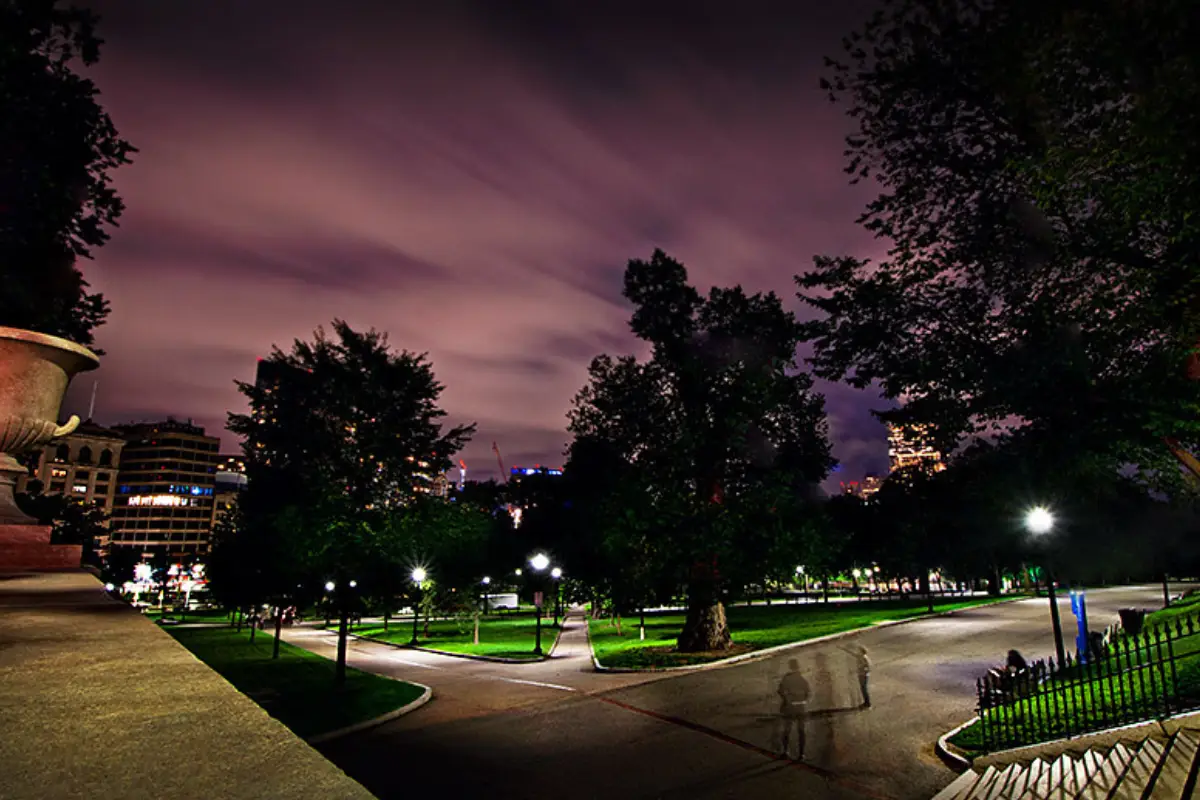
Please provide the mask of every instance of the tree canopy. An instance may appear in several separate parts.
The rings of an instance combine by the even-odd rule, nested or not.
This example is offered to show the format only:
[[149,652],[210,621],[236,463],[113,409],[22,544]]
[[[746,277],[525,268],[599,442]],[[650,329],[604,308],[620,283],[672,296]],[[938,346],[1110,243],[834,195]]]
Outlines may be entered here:
[[53,0],[8,0],[0,5],[0,262],[5,290],[0,295],[0,324],[56,335],[84,344],[92,343],[92,329],[103,322],[109,306],[99,293],[91,293],[75,262],[109,239],[106,228],[115,225],[124,207],[111,184],[110,171],[126,163],[136,150],[119,136],[111,119],[97,101],[98,91],[94,83],[73,71],[72,66],[96,64],[102,40],[94,33],[98,18],[92,11],[60,6]]
[[[657,249],[649,261],[631,260],[625,274],[625,297],[635,305],[630,328],[654,349],[650,358],[598,356],[590,366],[588,384],[577,394],[570,415],[570,469],[581,469],[581,462],[597,459],[612,466],[611,483],[623,499],[610,507],[605,540],[620,537],[620,548],[652,553],[688,591],[690,612],[679,642],[681,651],[726,648],[730,642],[719,593],[724,586],[760,578],[768,554],[782,558],[776,545],[796,532],[794,506],[812,498],[810,493],[832,466],[822,396],[812,391],[812,379],[795,364],[800,325],[773,294],[747,294],[739,287],[713,289],[704,298],[689,284],[684,266]],[[787,569],[794,569],[794,557],[786,557]]]
[[845,104],[858,129],[847,138],[847,173],[881,186],[859,222],[892,246],[878,265],[850,257],[821,257],[798,279],[802,298],[822,315],[805,326],[804,337],[815,344],[814,371],[864,388],[877,382],[886,397],[905,401],[903,408],[882,414],[896,422],[933,422],[940,448],[948,452],[966,435],[1001,429],[1042,442],[1044,455],[1058,455],[1056,469],[1087,461],[1104,472],[1132,463],[1169,488],[1178,489],[1179,471],[1161,442],[1165,436],[1194,446],[1200,439],[1199,389],[1184,366],[1200,335],[1195,292],[1199,246],[1197,164],[1200,159],[1200,57],[1193,45],[1200,21],[1188,2],[1120,2],[909,0],[890,2],[845,42],[845,57],[828,60],[830,99]]

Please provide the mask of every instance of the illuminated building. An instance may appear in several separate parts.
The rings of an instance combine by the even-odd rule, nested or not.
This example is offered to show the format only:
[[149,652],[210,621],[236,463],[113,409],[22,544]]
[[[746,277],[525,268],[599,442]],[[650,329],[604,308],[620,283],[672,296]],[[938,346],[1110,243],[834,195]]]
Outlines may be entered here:
[[245,461],[241,455],[220,455],[218,460],[214,477],[214,491],[213,514],[211,527],[215,528],[218,523],[227,516],[236,501],[238,495],[248,484]]
[[881,487],[883,480],[880,476],[873,474],[867,474],[863,479],[859,488],[859,496],[865,500],[877,493]]
[[134,548],[146,558],[164,551],[173,557],[203,556],[207,553],[214,515],[219,439],[206,435],[202,427],[169,419],[164,422],[136,424],[116,428],[127,440],[122,456],[113,511],[112,546]]
[[513,467],[510,470],[511,479],[519,479],[522,477],[535,475],[558,476],[562,476],[563,472],[562,469],[550,468],[535,464],[535,468]]
[[[107,514],[112,514],[119,466],[125,439],[116,432],[95,424],[89,420],[81,424],[72,434],[54,441],[30,456],[29,463],[31,473],[18,479],[15,490],[19,493],[27,492],[31,481],[39,481],[46,495],[66,495],[97,506]],[[107,552],[109,535],[99,537],[95,544],[97,552],[103,557]]]
[[945,468],[942,455],[928,443],[929,429],[926,425],[910,425],[907,432],[903,427],[888,423],[889,456],[892,472],[911,467],[916,467],[937,473]]

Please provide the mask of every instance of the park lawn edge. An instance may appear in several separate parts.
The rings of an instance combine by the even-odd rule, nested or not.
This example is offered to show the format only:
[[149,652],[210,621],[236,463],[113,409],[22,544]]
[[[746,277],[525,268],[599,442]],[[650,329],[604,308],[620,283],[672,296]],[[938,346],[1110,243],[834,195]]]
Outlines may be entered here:
[[349,636],[365,641],[373,642],[401,649],[416,650],[446,656],[494,663],[513,664],[530,664],[539,663],[550,659],[562,636],[565,626],[561,623],[557,628],[557,634],[549,649],[542,656],[537,656],[530,653],[529,657],[521,658],[504,657],[448,651],[409,643],[401,643],[366,635],[348,633]]
[[[250,686],[247,681],[236,681],[236,661],[203,657],[204,645],[194,649],[185,641],[198,631],[210,632],[220,630],[244,641],[233,645],[250,647],[249,632],[221,627],[171,628],[166,631],[178,644],[266,713],[305,741],[325,741],[379,724],[414,710],[430,700],[433,692],[428,686],[350,667],[346,669],[347,683],[357,695],[357,714],[352,705],[337,701],[336,693],[347,690],[334,688],[335,662],[308,649],[280,640],[280,654],[284,662],[276,662],[268,656],[260,661],[263,674],[269,664],[306,662],[327,675],[328,680],[320,684],[326,691],[322,697],[328,704],[323,708],[312,703],[313,693],[309,691],[297,696],[284,707],[269,708],[254,696],[268,692],[279,693],[279,687],[290,685],[285,681]],[[330,719],[322,726],[320,710],[339,708],[345,718],[336,722]],[[274,647],[274,637],[264,631],[259,631],[254,646]],[[393,697],[379,705],[371,703],[384,691]],[[317,714],[305,714],[304,710],[315,710]]]
[[[981,718],[977,715],[966,722],[956,727],[940,737],[937,744],[939,749],[945,748],[952,758],[960,758],[970,762],[978,758],[1034,747],[1051,745],[1058,742],[1093,736],[1130,727],[1135,727],[1156,721],[1151,719],[1133,723],[1127,723],[1109,728],[1078,735],[1023,743],[1013,747],[990,751],[983,747],[978,735]],[[1200,605],[1200,596],[1193,595],[1186,597],[1182,597],[1174,604],[1147,614],[1147,623],[1153,615],[1162,615],[1160,619],[1170,620],[1189,607],[1195,612],[1195,606]],[[1186,715],[1200,713],[1195,711],[1186,711],[1181,714]]]
[[731,656],[704,657],[700,655],[695,663],[681,665],[638,667],[606,666],[601,663],[592,640],[590,618],[585,614],[585,621],[589,649],[595,671],[611,673],[650,673],[686,671],[718,667],[765,657],[788,649],[815,644],[873,629],[950,615],[982,606],[990,606],[1030,599],[1032,595],[1022,593],[1000,599],[985,599],[976,604],[942,611],[928,612],[897,620],[884,620],[815,637],[798,639],[793,641],[767,647],[751,647],[750,651]]

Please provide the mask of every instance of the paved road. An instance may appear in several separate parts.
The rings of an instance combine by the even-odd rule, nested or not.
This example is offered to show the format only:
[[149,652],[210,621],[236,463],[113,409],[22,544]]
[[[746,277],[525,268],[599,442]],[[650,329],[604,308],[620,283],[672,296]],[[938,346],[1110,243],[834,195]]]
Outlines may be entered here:
[[[1014,647],[1030,658],[1051,653],[1053,646],[1045,598],[964,611],[948,616],[873,629],[826,643],[800,647],[761,660],[698,672],[641,675],[592,673],[581,619],[572,618],[552,661],[527,665],[501,665],[450,658],[360,641],[351,643],[350,658],[354,666],[434,686],[435,700],[418,711],[375,730],[321,746],[327,756],[383,799],[427,792],[442,796],[472,796],[481,792],[509,798],[737,798],[863,798],[913,800],[930,797],[954,777],[932,752],[936,736],[972,715],[974,679]],[[775,756],[776,686],[794,658],[814,687],[805,764]],[[1162,602],[1159,586],[1090,591],[1089,616],[1094,630],[1116,620],[1116,609],[1133,604],[1154,609]],[[870,656],[872,707],[864,710],[852,659],[845,648],[860,643]],[[287,633],[288,640],[332,656],[334,638],[322,632],[300,628]],[[1059,605],[1068,638],[1075,627],[1067,600]]]

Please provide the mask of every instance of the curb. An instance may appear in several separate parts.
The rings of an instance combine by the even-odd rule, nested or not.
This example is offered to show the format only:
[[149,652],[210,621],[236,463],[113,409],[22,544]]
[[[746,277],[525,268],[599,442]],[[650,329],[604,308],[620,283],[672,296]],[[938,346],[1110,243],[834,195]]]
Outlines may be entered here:
[[949,767],[961,773],[971,768],[973,764],[973,759],[967,757],[965,753],[956,746],[949,742],[949,739],[978,721],[980,717],[977,716],[940,736],[935,744],[935,752]]
[[432,689],[428,686],[410,681],[403,681],[424,689],[422,695],[416,699],[397,709],[377,717],[339,729],[314,736],[304,740],[311,745],[319,744],[380,725],[412,712],[429,702],[432,698]]
[[951,615],[981,607],[988,607],[1030,599],[1027,595],[981,604],[976,606],[916,616],[900,620],[891,620],[820,637],[778,645],[723,659],[692,665],[641,669],[637,668],[603,667],[599,662],[592,647],[589,624],[588,631],[588,639],[595,671],[606,673],[658,673],[692,671],[720,668],[752,660],[768,657],[782,651],[825,642],[857,634],[870,630]]

